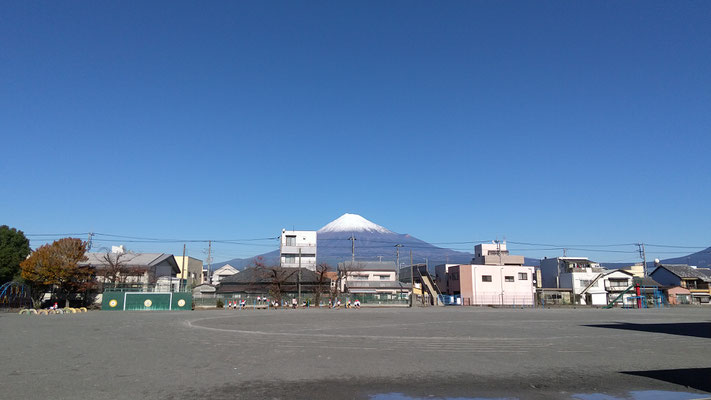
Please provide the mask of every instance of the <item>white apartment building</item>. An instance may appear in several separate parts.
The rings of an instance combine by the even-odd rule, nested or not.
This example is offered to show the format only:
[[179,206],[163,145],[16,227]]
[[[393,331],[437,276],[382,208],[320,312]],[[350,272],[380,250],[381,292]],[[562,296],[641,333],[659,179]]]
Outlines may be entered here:
[[580,304],[607,305],[607,292],[604,286],[604,282],[598,278],[604,269],[600,268],[599,264],[590,260],[586,257],[558,257],[556,258],[548,258],[541,260],[540,268],[543,282],[543,288],[562,288],[573,289],[574,303]]
[[317,262],[317,231],[288,231],[284,229],[282,231],[280,245],[280,264],[282,267],[295,268],[299,267],[315,271]]

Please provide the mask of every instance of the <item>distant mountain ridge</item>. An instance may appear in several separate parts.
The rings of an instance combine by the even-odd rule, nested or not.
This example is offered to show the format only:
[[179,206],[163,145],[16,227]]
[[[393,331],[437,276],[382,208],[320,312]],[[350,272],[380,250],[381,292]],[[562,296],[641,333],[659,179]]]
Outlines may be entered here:
[[[433,245],[407,234],[400,234],[374,223],[359,215],[347,213],[317,230],[317,262],[325,262],[335,267],[338,262],[350,260],[352,249],[351,236],[355,237],[355,259],[363,261],[375,261],[379,260],[394,261],[396,257],[396,245],[400,244],[400,264],[409,264],[409,253],[412,249],[414,263],[424,263],[426,259],[430,266],[447,263],[470,263],[473,257],[472,253],[453,250]],[[269,265],[279,265],[279,249],[249,258],[237,258],[222,262],[212,264],[213,271],[227,264],[241,270],[252,264],[256,258],[261,258],[263,262]],[[662,260],[662,263],[673,264],[677,263],[705,267],[711,266],[711,247],[686,256]],[[630,265],[630,263],[600,263],[605,267],[614,269]],[[525,257],[525,265],[534,266],[540,265],[540,259]],[[648,267],[653,269],[653,261],[648,261]]]
[[[317,256],[318,262],[325,262],[335,267],[337,263],[351,259],[352,253],[351,235],[355,238],[355,259],[363,261],[395,260],[397,251],[396,245],[400,244],[400,264],[409,264],[409,253],[412,249],[414,263],[423,263],[427,260],[430,265],[445,263],[467,263],[471,261],[473,254],[440,247],[433,245],[407,234],[399,234],[366,219],[359,215],[346,213],[317,231]],[[255,258],[260,257],[266,264],[279,264],[279,249],[245,259],[234,259],[212,265],[214,270],[228,263],[237,269],[243,269],[253,263]]]

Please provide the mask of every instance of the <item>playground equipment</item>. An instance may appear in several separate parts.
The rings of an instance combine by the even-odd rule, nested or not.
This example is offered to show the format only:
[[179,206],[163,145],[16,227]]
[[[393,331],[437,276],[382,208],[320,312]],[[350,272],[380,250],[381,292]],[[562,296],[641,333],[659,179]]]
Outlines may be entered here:
[[[646,286],[635,283],[626,289],[606,305],[603,309],[609,309],[614,307],[615,303],[622,299],[622,306],[626,308],[649,308],[649,300],[651,300],[651,304],[656,308],[662,308],[667,304],[663,293],[658,286]],[[635,294],[631,296],[624,297],[624,295],[630,293],[631,291]],[[625,303],[625,300],[630,300],[630,303]]]
[[13,308],[24,308],[32,306],[31,292],[28,286],[18,282],[13,281],[0,285],[0,308],[4,308],[8,309]]

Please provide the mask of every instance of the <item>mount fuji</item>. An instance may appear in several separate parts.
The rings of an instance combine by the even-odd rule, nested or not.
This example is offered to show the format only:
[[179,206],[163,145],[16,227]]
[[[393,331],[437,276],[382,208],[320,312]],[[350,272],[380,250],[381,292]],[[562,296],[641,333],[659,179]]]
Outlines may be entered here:
[[[409,264],[409,253],[412,249],[414,263],[423,263],[427,260],[430,266],[445,263],[469,263],[473,257],[472,253],[463,252],[435,246],[407,234],[399,234],[370,221],[360,215],[347,213],[317,230],[317,259],[319,263],[325,262],[335,267],[337,263],[351,259],[352,246],[351,237],[355,238],[355,259],[363,261],[396,261],[396,245],[400,245],[400,264]],[[253,262],[254,258],[261,257],[266,264],[279,264],[279,249],[247,259],[234,259],[227,261],[213,264],[213,270],[227,264],[239,269],[243,269]]]

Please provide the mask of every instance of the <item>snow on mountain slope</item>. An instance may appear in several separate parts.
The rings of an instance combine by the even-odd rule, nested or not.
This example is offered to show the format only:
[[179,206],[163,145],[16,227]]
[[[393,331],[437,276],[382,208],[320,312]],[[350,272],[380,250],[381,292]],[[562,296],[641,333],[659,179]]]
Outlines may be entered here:
[[340,217],[321,228],[318,232],[320,234],[334,232],[370,232],[383,233],[387,234],[392,232],[387,229],[368,220],[359,215],[355,214],[345,213]]

